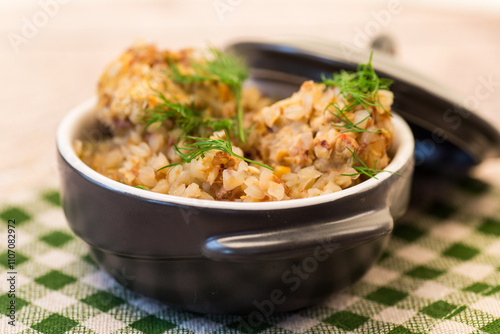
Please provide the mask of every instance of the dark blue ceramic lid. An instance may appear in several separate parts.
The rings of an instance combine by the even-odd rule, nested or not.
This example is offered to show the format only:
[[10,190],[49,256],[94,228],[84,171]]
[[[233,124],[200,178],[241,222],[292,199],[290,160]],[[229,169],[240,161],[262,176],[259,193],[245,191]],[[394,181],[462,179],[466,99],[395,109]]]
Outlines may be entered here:
[[[405,118],[412,128],[416,140],[415,157],[416,168],[437,170],[443,172],[454,172],[466,170],[487,158],[500,156],[500,134],[493,126],[463,105],[464,97],[456,96],[445,87],[413,71],[399,63],[392,56],[377,52],[373,57],[372,63],[380,77],[387,77],[394,81],[391,89],[395,95],[393,110]],[[284,43],[264,42],[241,42],[230,45],[227,50],[237,54],[246,60],[251,69],[252,76],[274,78],[277,82],[281,78],[297,82],[297,86],[306,79],[321,80],[322,74],[330,74],[342,69],[355,71],[357,64],[368,62],[370,51],[361,52],[350,50],[340,45],[314,42],[306,40],[295,40]]]

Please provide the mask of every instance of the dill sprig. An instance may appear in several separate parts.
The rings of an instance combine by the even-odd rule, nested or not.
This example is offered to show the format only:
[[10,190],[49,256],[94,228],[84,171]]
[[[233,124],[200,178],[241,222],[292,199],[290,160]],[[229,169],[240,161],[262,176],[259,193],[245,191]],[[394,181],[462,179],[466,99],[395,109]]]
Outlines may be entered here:
[[186,136],[186,140],[194,140],[194,143],[187,144],[183,147],[173,146],[177,154],[182,160],[183,162],[167,165],[159,169],[160,170],[178,165],[191,162],[192,160],[196,160],[201,157],[201,158],[205,158],[205,153],[211,150],[217,150],[225,152],[233,156],[241,159],[249,163],[252,163],[268,169],[273,170],[273,168],[269,166],[244,157],[233,152],[232,145],[228,139],[228,134],[226,130],[224,130],[227,139],[222,138],[217,134],[218,139],[206,138],[191,136]]
[[328,86],[337,86],[345,100],[350,101],[342,110],[347,112],[353,110],[358,105],[362,105],[370,113],[370,107],[383,107],[377,96],[378,90],[388,89],[392,82],[392,80],[385,78],[379,78],[374,69],[371,62],[372,62],[373,53],[371,53],[368,63],[358,65],[356,72],[352,72],[343,70],[329,78],[322,76],[323,83]]
[[248,76],[248,69],[240,59],[222,52],[215,48],[209,48],[209,55],[204,63],[196,63],[192,65],[195,72],[194,74],[182,74],[176,64],[170,60],[170,78],[174,81],[181,83],[191,83],[209,81],[221,82],[229,86],[236,102],[237,110],[238,134],[240,141],[245,143],[245,136],[243,126],[243,118],[242,91],[243,83]]
[[372,116],[370,114],[358,122],[356,123],[352,122],[346,114],[346,112],[344,109],[340,109],[336,103],[330,103],[327,107],[333,106],[335,108],[336,112],[335,116],[342,122],[346,124],[331,124],[335,127],[345,129],[341,133],[353,132],[376,133],[385,133],[382,129],[371,130],[367,130],[358,126]]
[[145,110],[142,122],[146,124],[144,131],[153,124],[159,122],[161,123],[168,119],[172,119],[177,127],[181,129],[181,136],[183,136],[204,131],[209,128],[215,131],[226,129],[231,129],[233,126],[233,121],[228,119],[217,119],[204,114],[193,105],[195,104],[186,105],[170,101],[161,92],[156,91],[162,102],[157,104],[154,108]]
[[[378,179],[375,175],[381,172],[388,172],[394,174],[396,173],[394,172],[393,172],[385,170],[381,170],[376,168],[377,161],[375,161],[374,166],[374,168],[371,168],[366,165],[363,161],[354,151],[349,148],[347,148],[352,155],[351,154],[350,164],[353,169],[357,171],[357,173],[347,174],[342,174],[340,175],[347,176],[357,176],[363,174],[371,178],[373,178]],[[355,160],[362,165],[356,166],[354,165],[356,164]]]

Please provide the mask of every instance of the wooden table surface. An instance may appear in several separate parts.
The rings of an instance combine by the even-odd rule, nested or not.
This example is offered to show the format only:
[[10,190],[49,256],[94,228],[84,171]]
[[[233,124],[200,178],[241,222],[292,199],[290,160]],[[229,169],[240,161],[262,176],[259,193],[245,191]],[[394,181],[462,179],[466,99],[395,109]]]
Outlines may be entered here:
[[[136,1],[127,0],[117,1],[47,0],[43,1],[0,1],[0,137],[0,203],[11,202],[29,195],[35,189],[48,186],[57,186],[57,174],[55,136],[57,125],[69,109],[91,96],[95,90],[97,79],[107,63],[135,41],[140,39],[173,49],[190,46],[223,45],[238,39],[284,36],[306,36],[344,43],[359,48],[367,47],[370,39],[379,34],[386,34],[395,41],[400,61],[452,88],[464,98],[481,95],[476,111],[500,129],[500,14],[496,11],[428,7],[411,0],[373,1],[280,0],[276,1],[253,0],[163,1],[158,0]],[[500,160],[490,160],[479,167],[478,175],[485,175],[499,169]]]

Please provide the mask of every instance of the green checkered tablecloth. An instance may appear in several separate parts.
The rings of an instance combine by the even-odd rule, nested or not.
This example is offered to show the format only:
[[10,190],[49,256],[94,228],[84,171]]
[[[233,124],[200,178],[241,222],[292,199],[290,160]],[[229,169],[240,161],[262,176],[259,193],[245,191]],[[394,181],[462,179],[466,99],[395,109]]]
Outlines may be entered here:
[[[415,182],[412,207],[396,225],[391,241],[381,259],[359,282],[335,295],[320,305],[289,313],[275,314],[253,332],[258,333],[382,333],[399,334],[422,333],[500,333],[500,189],[470,178],[450,183],[435,179],[427,183]],[[45,191],[0,206],[2,225],[0,232],[0,314],[0,333],[42,333],[51,334],[74,333],[237,333],[242,317],[230,315],[205,315],[173,309],[123,288],[114,278],[99,270],[88,254],[87,247],[69,230],[61,208],[57,191]],[[8,219],[16,219],[15,308],[15,326],[9,325],[9,305],[14,298],[9,298],[11,269],[8,263]],[[117,272],[116,279],[124,279]]]

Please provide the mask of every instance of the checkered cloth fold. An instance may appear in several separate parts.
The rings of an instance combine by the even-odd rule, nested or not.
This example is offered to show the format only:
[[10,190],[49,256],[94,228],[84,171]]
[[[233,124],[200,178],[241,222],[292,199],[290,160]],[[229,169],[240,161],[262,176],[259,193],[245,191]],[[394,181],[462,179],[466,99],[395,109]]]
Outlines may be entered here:
[[[380,260],[360,281],[316,306],[294,312],[275,314],[255,327],[241,326],[250,323],[250,319],[229,315],[204,315],[174,309],[131,292],[118,283],[126,273],[116,273],[114,278],[99,270],[88,254],[87,248],[69,229],[61,208],[58,191],[47,191],[22,200],[4,204],[0,209],[2,224],[0,239],[0,314],[0,333],[44,333],[48,334],[79,333],[105,334],[116,333],[145,333],[149,334],[172,333],[376,333],[399,334],[424,333],[500,333],[500,190],[476,179],[468,178],[452,184],[439,196],[428,196],[444,186],[434,181],[414,192],[414,204],[408,213],[397,223],[388,247]],[[16,238],[15,327],[9,324],[10,304],[13,299],[9,297],[8,230],[8,219],[16,219]]]

